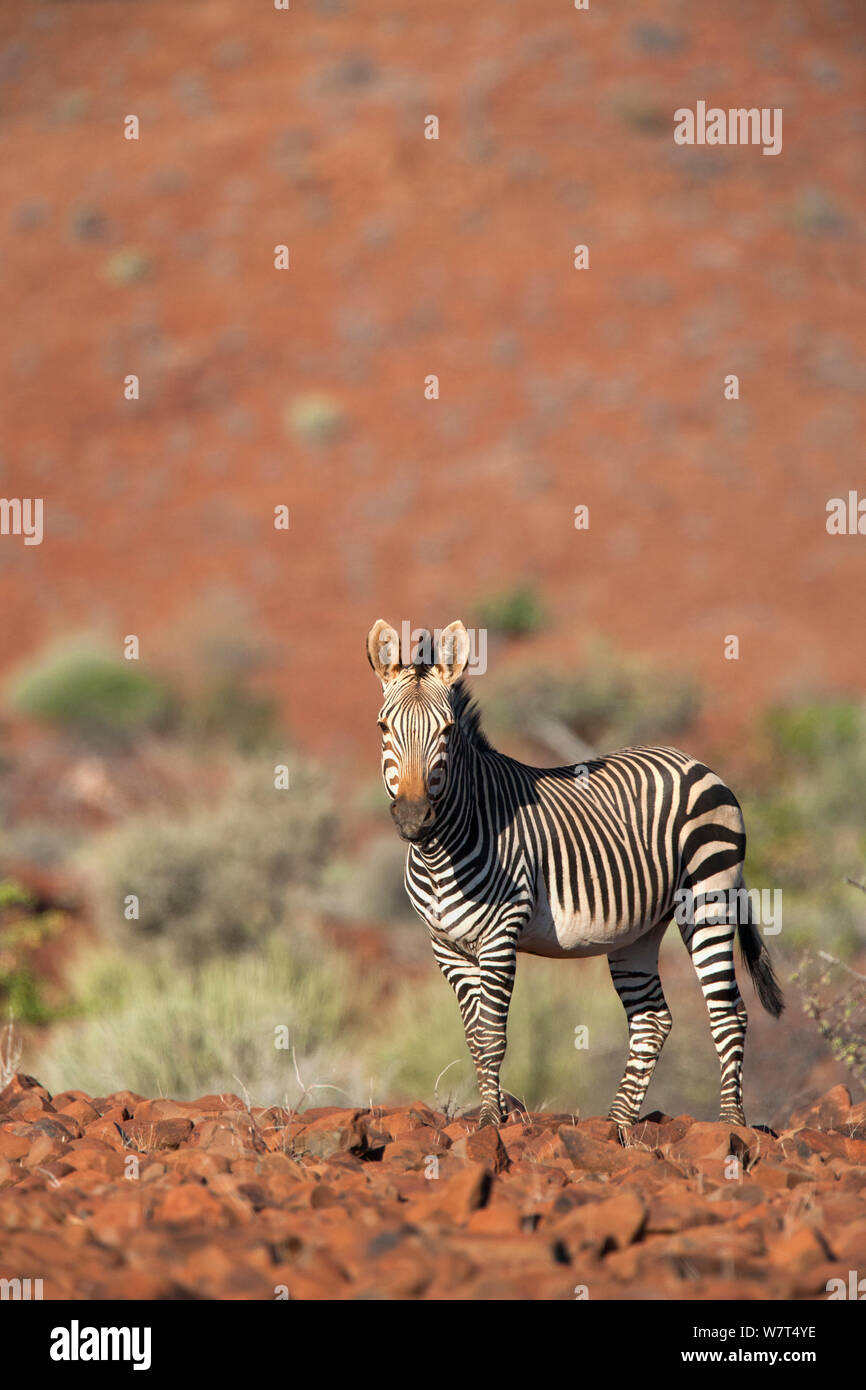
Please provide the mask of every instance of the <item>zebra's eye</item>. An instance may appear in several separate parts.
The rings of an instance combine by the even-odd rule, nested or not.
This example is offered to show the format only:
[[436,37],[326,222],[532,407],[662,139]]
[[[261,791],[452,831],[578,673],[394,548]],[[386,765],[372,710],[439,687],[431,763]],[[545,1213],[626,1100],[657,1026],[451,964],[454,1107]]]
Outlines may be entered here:
[[378,722],[378,727],[383,733],[387,732],[388,726],[384,721],[380,720]]

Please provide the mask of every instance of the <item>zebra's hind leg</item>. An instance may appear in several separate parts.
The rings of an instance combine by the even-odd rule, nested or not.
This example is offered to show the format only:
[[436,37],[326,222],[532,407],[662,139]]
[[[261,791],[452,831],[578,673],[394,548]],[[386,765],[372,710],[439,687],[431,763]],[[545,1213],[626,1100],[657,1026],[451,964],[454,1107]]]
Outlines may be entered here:
[[719,1058],[721,1085],[720,1120],[742,1125],[746,1124],[742,1096],[742,1071],[747,1019],[746,1008],[738,990],[733,953],[736,924],[736,909],[720,902],[718,890],[706,891],[695,884],[691,901],[690,921],[680,922],[680,931],[691,957],[707,1005],[713,1041]]
[[621,1127],[637,1120],[661,1050],[672,1026],[672,1019],[665,1000],[658,970],[659,946],[669,919],[623,950],[611,953],[609,963],[612,980],[626,1013],[629,1033],[629,1049],[625,1072],[608,1116]]

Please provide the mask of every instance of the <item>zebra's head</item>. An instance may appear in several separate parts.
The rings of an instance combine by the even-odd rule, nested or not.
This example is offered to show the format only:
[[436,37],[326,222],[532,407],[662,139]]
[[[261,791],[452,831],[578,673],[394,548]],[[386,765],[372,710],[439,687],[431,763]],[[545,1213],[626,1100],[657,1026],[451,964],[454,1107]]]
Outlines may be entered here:
[[393,627],[380,619],[372,626],[366,642],[370,664],[383,683],[384,700],[377,719],[382,736],[382,774],[391,802],[391,813],[402,839],[418,844],[432,832],[439,804],[448,786],[448,760],[449,732],[456,722],[449,689],[461,678],[470,656],[470,639],[462,622],[454,621],[440,634],[435,662],[401,665],[400,638]]

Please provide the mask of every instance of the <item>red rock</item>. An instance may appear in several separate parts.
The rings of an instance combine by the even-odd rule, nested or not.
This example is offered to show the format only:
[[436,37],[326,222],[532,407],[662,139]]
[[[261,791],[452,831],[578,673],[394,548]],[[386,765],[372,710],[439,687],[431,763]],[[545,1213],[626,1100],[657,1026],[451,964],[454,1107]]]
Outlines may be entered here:
[[812,1174],[795,1165],[768,1161],[759,1163],[750,1173],[750,1180],[768,1192],[787,1191],[805,1182],[813,1181]]
[[460,1139],[472,1132],[477,1126],[462,1117],[443,1127],[442,1133],[452,1142]]
[[90,1098],[90,1103],[103,1117],[106,1113],[123,1108],[130,1117],[133,1113],[136,1105],[146,1098],[128,1090],[121,1090],[104,1097]]
[[194,1137],[200,1147],[210,1152],[217,1153],[229,1159],[265,1151],[265,1146],[252,1120],[244,1111],[226,1111],[219,1119],[207,1119],[194,1126]]
[[192,1223],[201,1223],[205,1228],[226,1225],[227,1214],[218,1198],[204,1186],[187,1184],[168,1190],[162,1197],[154,1211],[154,1221],[183,1224]]
[[621,1192],[605,1200],[586,1203],[576,1208],[553,1228],[556,1235],[561,1235],[570,1245],[574,1243],[576,1250],[588,1244],[601,1253],[608,1248],[621,1249],[635,1241],[643,1229],[647,1216],[647,1207],[634,1193]]
[[700,1159],[724,1159],[732,1154],[743,1159],[752,1144],[757,1152],[757,1133],[744,1127],[735,1126],[722,1122],[694,1122],[682,1137],[665,1145],[664,1153],[675,1161],[692,1161]]
[[7,1110],[10,1106],[24,1096],[38,1097],[47,1103],[51,1103],[51,1094],[35,1078],[23,1073],[14,1074],[0,1092],[0,1114]]
[[63,1155],[63,1161],[76,1171],[84,1170],[120,1178],[124,1176],[127,1170],[124,1157],[121,1153],[111,1150],[106,1147],[67,1148]]
[[46,1134],[62,1143],[82,1136],[82,1128],[72,1116],[53,1114],[43,1116],[34,1122],[31,1128],[31,1135]]
[[131,1147],[143,1152],[147,1152],[165,1149],[176,1149],[188,1139],[193,1130],[192,1121],[185,1117],[140,1122],[136,1119],[125,1124],[123,1128],[129,1139]]
[[819,1234],[811,1225],[802,1224],[790,1233],[769,1241],[769,1259],[771,1264],[786,1271],[802,1269],[808,1265],[820,1263],[834,1257]]
[[665,1120],[664,1122],[646,1119],[624,1128],[625,1147],[635,1146],[650,1149],[662,1148],[676,1142],[684,1137],[691,1126],[680,1119]]
[[30,1143],[27,1154],[21,1158],[22,1165],[28,1169],[36,1168],[59,1156],[61,1152],[61,1142],[49,1135],[41,1134],[33,1138]]
[[62,1097],[54,1097],[55,1109],[60,1116],[67,1116],[75,1120],[82,1129],[90,1123],[99,1119],[99,1114],[84,1096],[77,1099],[70,1099],[60,1108],[57,1103]]
[[866,1165],[866,1138],[848,1137],[846,1133],[845,1140],[845,1146],[846,1156],[849,1161],[861,1165]]
[[34,1121],[43,1116],[53,1114],[53,1108],[49,1100],[35,1090],[29,1090],[12,1097],[1,1113],[6,1120],[27,1120]]
[[452,1143],[452,1152],[455,1157],[467,1158],[473,1162],[485,1164],[493,1173],[500,1173],[509,1167],[509,1156],[497,1130],[494,1126],[487,1126]]
[[842,1128],[848,1120],[852,1107],[850,1090],[842,1084],[835,1086],[818,1099],[799,1108],[791,1114],[788,1124],[788,1129],[818,1129],[822,1130]]
[[161,1098],[154,1100],[143,1100],[135,1102],[131,1109],[132,1116],[137,1123],[145,1124],[168,1119],[187,1119],[187,1107],[167,1099]]
[[383,1112],[369,1119],[375,1124],[375,1128],[387,1134],[394,1139],[420,1127],[436,1127],[436,1116],[430,1108],[422,1103],[416,1103],[411,1106]]
[[866,1279],[866,1210],[863,1211],[859,1218],[844,1224],[833,1237],[833,1249],[838,1258],[849,1262],[850,1266],[859,1270],[861,1275]]
[[162,1160],[169,1171],[177,1171],[184,1177],[196,1178],[208,1180],[218,1173],[229,1171],[230,1163],[228,1158],[211,1150],[205,1151],[200,1147],[187,1147],[182,1149],[164,1152]]
[[325,1158],[340,1152],[362,1152],[366,1144],[365,1130],[360,1121],[362,1112],[342,1111],[335,1117],[331,1115],[322,1115],[304,1124],[302,1128],[292,1136],[291,1149],[295,1154],[305,1154],[315,1158]]
[[512,1236],[524,1230],[524,1218],[517,1207],[500,1203],[476,1209],[468,1218],[467,1229],[492,1236]]
[[848,1158],[847,1146],[849,1142],[842,1133],[829,1133],[813,1129],[803,1128],[794,1132],[790,1139],[784,1141],[785,1151],[806,1160],[816,1157],[823,1159],[834,1157]]
[[579,1120],[577,1126],[582,1134],[588,1137],[599,1140],[619,1143],[618,1132],[619,1128],[615,1121],[602,1117],[590,1116]]
[[85,1092],[78,1090],[65,1090],[54,1095],[52,1100],[55,1110],[59,1112],[64,1112],[68,1110],[70,1106],[83,1102],[90,1106],[89,1098]]
[[608,1141],[595,1139],[584,1133],[580,1127],[571,1128],[564,1126],[559,1129],[556,1141],[560,1152],[576,1168],[586,1172],[610,1174],[625,1171],[642,1159],[652,1161],[650,1156],[632,1150],[630,1154],[621,1146]]
[[13,1134],[10,1130],[0,1127],[0,1158],[9,1159],[19,1159],[29,1152],[30,1144],[29,1138],[24,1135]]
[[466,1222],[470,1214],[486,1204],[494,1181],[488,1168],[482,1164],[469,1162],[463,1170],[446,1180],[434,1179],[428,1183],[429,1191],[407,1207],[407,1219],[428,1219],[435,1214],[441,1214],[458,1223]]
[[415,1135],[405,1134],[400,1139],[386,1144],[382,1150],[381,1162],[386,1168],[404,1171],[425,1171],[430,1165],[433,1159],[440,1160],[445,1150],[431,1150],[430,1146],[423,1139],[419,1142]]

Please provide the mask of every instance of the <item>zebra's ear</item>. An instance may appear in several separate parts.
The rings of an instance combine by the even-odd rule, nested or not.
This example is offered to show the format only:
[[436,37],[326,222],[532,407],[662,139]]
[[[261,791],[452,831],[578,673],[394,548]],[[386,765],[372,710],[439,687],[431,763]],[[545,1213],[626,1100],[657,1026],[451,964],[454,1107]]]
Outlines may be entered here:
[[468,663],[470,652],[470,640],[466,629],[461,620],[455,620],[442,631],[439,639],[437,669],[446,686],[452,684],[462,676]]
[[374,623],[367,637],[367,653],[370,664],[385,686],[393,679],[400,669],[400,639],[395,629],[384,620],[380,619]]

